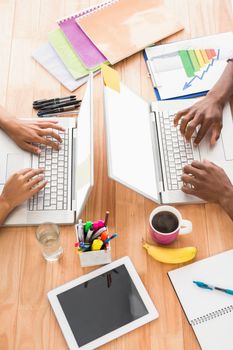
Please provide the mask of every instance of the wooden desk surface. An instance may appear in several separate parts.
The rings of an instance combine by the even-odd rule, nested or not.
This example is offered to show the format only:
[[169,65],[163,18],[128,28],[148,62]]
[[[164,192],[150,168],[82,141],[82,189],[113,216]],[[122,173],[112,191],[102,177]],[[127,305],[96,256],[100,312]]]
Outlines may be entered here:
[[[109,232],[118,232],[120,237],[112,243],[113,259],[129,255],[133,262],[160,314],[159,319],[102,347],[109,350],[129,349],[140,350],[144,349],[173,350],[197,350],[199,346],[165,273],[175,266],[160,264],[148,256],[142,248],[141,242],[142,238],[149,240],[148,229],[148,216],[156,204],[140,195],[109,179],[107,173],[101,82],[99,75],[95,80],[95,99],[94,103],[95,113],[95,185],[82,217],[95,220],[104,216],[105,210],[110,210]],[[65,252],[61,261],[57,263],[46,263],[41,256],[34,237],[35,227],[0,228],[0,350],[14,349],[43,350],[67,349],[66,343],[47,300],[46,294],[49,290],[90,270],[80,268],[78,258],[74,253],[74,228],[70,227],[62,227],[62,242]],[[52,0],[48,1],[42,0],[0,0],[0,21],[1,25],[0,38],[1,55],[0,64],[0,103],[17,116],[30,116],[35,114],[32,110],[32,100],[39,98],[45,98],[70,94],[43,69],[31,59],[31,55],[34,49],[47,41],[48,32],[56,27],[56,19],[65,15],[94,4],[99,1]],[[176,242],[177,247],[193,245],[198,248],[197,260],[233,248],[233,223],[216,204],[178,206],[184,218],[191,219],[193,223],[193,232]],[[168,39],[164,42],[188,38],[232,30],[231,3],[226,0],[166,0],[166,4],[183,22],[185,26],[184,31]],[[121,62],[116,67],[125,83],[140,95],[149,100],[155,99],[142,54],[138,53],[132,57]],[[85,88],[77,89],[77,96],[82,96]]]

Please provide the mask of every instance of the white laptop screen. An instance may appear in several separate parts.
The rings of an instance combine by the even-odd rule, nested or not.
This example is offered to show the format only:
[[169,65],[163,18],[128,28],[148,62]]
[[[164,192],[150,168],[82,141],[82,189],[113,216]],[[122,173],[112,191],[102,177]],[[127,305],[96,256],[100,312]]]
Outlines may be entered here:
[[149,104],[136,95],[121,83],[120,89],[120,93],[107,87],[104,88],[106,128],[107,132],[108,164],[109,172],[109,176],[128,187],[155,201],[159,201],[158,187],[155,172],[155,166],[151,133]]
[[92,85],[93,79],[91,75],[88,81],[84,97],[82,101],[80,112],[78,118],[78,128],[76,160],[76,218],[78,218],[84,206],[88,196],[91,188],[93,185],[93,139],[92,120],[93,112],[92,89]]

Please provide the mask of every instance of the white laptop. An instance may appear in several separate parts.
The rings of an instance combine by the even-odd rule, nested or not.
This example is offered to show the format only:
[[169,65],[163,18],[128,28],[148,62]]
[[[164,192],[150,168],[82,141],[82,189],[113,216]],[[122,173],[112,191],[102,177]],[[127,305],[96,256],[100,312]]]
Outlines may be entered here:
[[203,140],[198,148],[185,141],[178,128],[173,127],[174,113],[191,105],[197,100],[177,100],[148,103],[120,82],[120,92],[110,86],[104,85],[104,101],[107,138],[108,168],[109,176],[115,180],[158,203],[187,203],[202,202],[199,198],[184,194],[180,189],[182,185],[181,177],[183,165],[191,163],[194,159],[198,160],[207,159],[222,167],[233,182],[233,147],[232,143],[233,127],[231,111],[229,104],[224,108],[223,117],[223,127],[220,139],[214,147],[210,147],[208,140]]
[[92,127],[93,105],[93,94],[92,90],[93,80],[92,75],[90,75],[82,102],[78,118],[58,118],[59,124],[65,128],[65,133],[59,132],[63,140],[60,151],[56,151],[49,147],[41,146],[41,156],[33,155],[20,149],[4,132],[0,130],[0,191],[1,191],[7,179],[16,171],[29,167],[37,168],[41,167],[45,168],[45,178],[49,181],[45,188],[32,198],[15,209],[6,220],[4,225],[36,225],[46,221],[50,221],[60,224],[70,224],[75,222],[79,216],[86,201],[93,184],[93,132]]

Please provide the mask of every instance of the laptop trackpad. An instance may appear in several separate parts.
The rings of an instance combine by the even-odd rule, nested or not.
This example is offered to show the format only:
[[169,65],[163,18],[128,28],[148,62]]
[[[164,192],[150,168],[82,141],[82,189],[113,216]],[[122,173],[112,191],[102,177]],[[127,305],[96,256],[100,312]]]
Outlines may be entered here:
[[22,169],[25,161],[25,157],[23,155],[19,154],[7,154],[7,165],[6,170],[7,168],[6,175],[6,179],[7,179],[16,172],[20,169]]

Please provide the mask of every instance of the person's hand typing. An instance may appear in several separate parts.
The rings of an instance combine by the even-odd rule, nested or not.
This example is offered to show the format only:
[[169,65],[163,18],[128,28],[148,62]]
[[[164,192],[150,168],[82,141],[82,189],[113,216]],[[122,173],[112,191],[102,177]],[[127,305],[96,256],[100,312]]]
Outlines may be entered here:
[[174,119],[174,125],[177,126],[180,120],[180,131],[181,133],[189,142],[197,126],[200,126],[194,141],[194,144],[199,144],[200,142],[209,131],[210,133],[210,144],[214,145],[219,138],[222,127],[222,120],[223,104],[219,103],[213,96],[207,96],[190,107],[180,111],[177,113]]
[[[8,120],[4,119],[4,129],[5,131],[19,147],[25,150],[36,154],[40,153],[40,148],[35,145],[35,143],[51,146],[53,148],[57,150],[59,149],[59,145],[62,141],[61,137],[60,137],[56,131],[64,131],[64,128],[58,125],[57,121],[32,121],[22,120],[15,118],[9,118]],[[49,136],[53,138],[53,140],[50,140],[45,137]]]
[[222,168],[209,161],[205,160],[201,162],[199,161],[193,161],[191,165],[186,165],[183,169],[183,174],[181,179],[184,183],[182,190],[184,193],[194,195],[206,201],[216,202],[223,206],[223,202],[225,198],[227,198],[230,193],[233,201],[233,187],[230,180]]
[[4,206],[7,215],[16,207],[31,197],[44,188],[47,183],[44,179],[43,175],[44,169],[34,169],[28,168],[17,172],[11,176],[5,184],[0,197],[0,203]]

